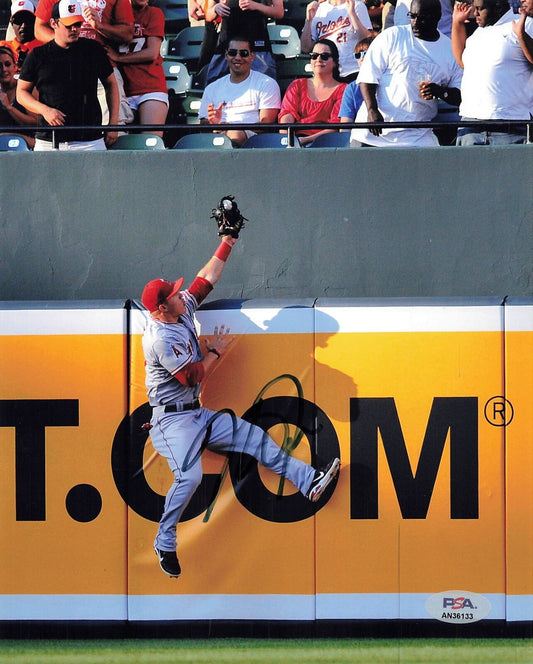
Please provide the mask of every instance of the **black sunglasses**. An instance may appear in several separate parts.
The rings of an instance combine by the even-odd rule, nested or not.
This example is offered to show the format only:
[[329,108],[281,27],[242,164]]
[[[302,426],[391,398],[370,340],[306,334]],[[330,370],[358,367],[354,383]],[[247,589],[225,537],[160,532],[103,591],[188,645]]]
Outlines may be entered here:
[[227,49],[226,54],[230,57],[236,57],[238,53],[240,57],[245,58],[249,57],[250,53],[251,52],[247,49]]
[[428,20],[432,18],[436,18],[436,15],[431,12],[426,12],[421,14],[412,12],[408,11],[410,12],[407,12],[407,17],[412,20],[420,19],[420,20],[424,21]]
[[363,50],[359,52],[355,53],[354,54],[355,59],[359,60],[360,59],[366,54],[368,49],[367,50]]
[[323,61],[327,61],[331,58],[333,57],[331,53],[318,53],[314,52],[310,54],[310,59],[312,60],[316,60],[319,58]]
[[[22,16],[18,15],[13,16],[10,20],[11,24],[19,26],[23,24],[27,24],[35,21],[35,17],[28,11],[27,14]],[[17,14],[24,14],[24,12],[20,12]]]

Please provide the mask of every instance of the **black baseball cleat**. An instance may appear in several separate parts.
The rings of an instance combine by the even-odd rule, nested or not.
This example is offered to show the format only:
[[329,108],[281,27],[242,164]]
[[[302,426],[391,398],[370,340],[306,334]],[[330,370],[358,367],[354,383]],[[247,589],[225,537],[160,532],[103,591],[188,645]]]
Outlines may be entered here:
[[181,573],[181,568],[175,551],[166,551],[155,548],[155,551],[158,557],[159,563],[162,570],[168,575],[172,578],[178,578]]
[[340,458],[334,458],[324,470],[315,470],[315,476],[307,493],[306,496],[311,502],[317,502],[320,498],[327,487],[337,475],[340,467]]

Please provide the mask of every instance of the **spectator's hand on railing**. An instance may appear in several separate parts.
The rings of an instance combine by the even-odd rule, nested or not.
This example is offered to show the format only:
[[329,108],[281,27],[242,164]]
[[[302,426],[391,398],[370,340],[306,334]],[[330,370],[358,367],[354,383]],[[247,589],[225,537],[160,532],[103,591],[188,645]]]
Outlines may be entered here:
[[110,132],[105,132],[104,139],[104,141],[107,147],[109,147],[115,143],[117,141],[118,137],[118,132],[116,131],[108,131]]
[[[384,123],[384,119],[382,115],[378,109],[372,109],[372,108],[368,110],[367,121],[368,122]],[[380,136],[382,132],[382,128],[378,127],[369,128],[370,133],[376,136]]]

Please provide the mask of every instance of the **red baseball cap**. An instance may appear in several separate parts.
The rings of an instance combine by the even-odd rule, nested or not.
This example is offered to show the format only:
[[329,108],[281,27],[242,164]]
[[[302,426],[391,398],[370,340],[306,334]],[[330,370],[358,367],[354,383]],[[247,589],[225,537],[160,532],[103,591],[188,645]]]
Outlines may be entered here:
[[151,312],[156,311],[159,305],[180,291],[184,281],[183,276],[174,282],[172,282],[162,279],[155,279],[146,284],[141,297],[143,305]]

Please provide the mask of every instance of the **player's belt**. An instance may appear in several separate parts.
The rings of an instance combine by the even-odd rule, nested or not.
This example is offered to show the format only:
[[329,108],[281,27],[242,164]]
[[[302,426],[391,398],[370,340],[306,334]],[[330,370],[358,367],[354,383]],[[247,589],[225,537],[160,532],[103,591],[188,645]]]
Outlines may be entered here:
[[197,399],[192,402],[188,403],[178,402],[167,404],[164,408],[165,413],[175,412],[179,412],[193,410],[200,408],[200,403],[198,399]]

